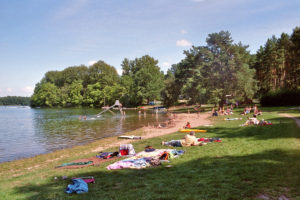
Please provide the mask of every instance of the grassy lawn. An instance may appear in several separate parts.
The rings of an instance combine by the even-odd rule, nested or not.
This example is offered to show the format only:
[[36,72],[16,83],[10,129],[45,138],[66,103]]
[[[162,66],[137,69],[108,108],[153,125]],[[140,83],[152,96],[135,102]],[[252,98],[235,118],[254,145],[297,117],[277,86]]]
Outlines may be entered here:
[[[211,143],[204,146],[184,147],[175,149],[187,151],[184,155],[169,162],[172,167],[168,168],[163,165],[158,167],[139,170],[121,170],[109,171],[105,168],[111,161],[100,166],[77,169],[54,169],[54,166],[79,158],[92,156],[96,153],[90,153],[100,142],[92,144],[59,151],[49,154],[12,162],[0,164],[0,199],[84,199],[179,199],[254,199],[260,195],[267,196],[271,199],[278,199],[282,194],[291,199],[300,199],[300,128],[296,126],[292,119],[280,117],[278,113],[289,113],[300,117],[300,110],[290,110],[286,108],[263,108],[264,114],[258,118],[263,118],[268,121],[272,121],[274,125],[270,126],[258,126],[240,127],[247,117],[240,121],[223,121],[224,117],[213,118],[214,127],[200,127],[209,131],[205,133],[197,133],[196,137],[222,137],[222,143]],[[63,193],[70,180],[61,180],[62,176],[74,177],[87,176],[95,176],[96,184],[89,184],[89,193],[77,195]],[[162,140],[181,139],[185,134],[177,132],[166,136],[134,142],[135,151],[142,151],[146,145],[151,145],[155,148],[163,148],[160,144]],[[116,147],[107,151],[117,151]],[[229,117],[241,117],[236,114]],[[62,157],[59,161],[54,159]],[[36,167],[29,169],[31,165]],[[53,177],[58,177],[57,181]]]

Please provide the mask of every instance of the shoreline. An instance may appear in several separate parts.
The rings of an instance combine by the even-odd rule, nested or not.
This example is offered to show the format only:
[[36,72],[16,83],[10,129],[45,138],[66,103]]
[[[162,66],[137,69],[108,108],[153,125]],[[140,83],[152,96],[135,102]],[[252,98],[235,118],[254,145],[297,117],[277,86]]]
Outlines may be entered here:
[[186,114],[188,113],[182,113],[176,114],[174,121],[175,126],[168,128],[159,128],[148,126],[144,127],[122,134],[123,135],[133,135],[142,136],[142,140],[122,139],[118,139],[118,136],[113,136],[99,139],[86,144],[80,145],[76,145],[72,147],[58,150],[52,152],[41,154],[31,157],[24,158],[18,159],[11,161],[1,162],[0,166],[9,165],[15,165],[22,164],[27,161],[31,161],[36,164],[33,166],[24,167],[23,169],[28,170],[36,169],[44,166],[54,162],[73,157],[72,151],[81,151],[77,156],[78,158],[86,156],[90,154],[93,155],[97,152],[102,151],[106,149],[117,147],[121,144],[132,143],[151,138],[158,137],[176,132],[183,127],[188,120],[191,123],[192,127],[195,127],[203,125],[209,125],[213,122],[207,118],[211,115],[207,112],[198,114],[194,113]]
[[[151,126],[148,126],[135,130],[136,131],[140,130],[142,133],[142,135],[136,135],[138,136],[142,136],[142,140],[165,135],[173,133],[184,127],[187,121],[189,121],[193,127],[197,127],[203,125],[211,125],[211,121],[207,118],[211,115],[208,113],[203,113],[199,114],[193,113],[192,114],[180,113],[181,114],[176,114],[176,118],[173,118],[174,122],[174,127],[159,128]],[[122,139],[122,141],[115,143],[113,143],[110,145],[102,147],[100,146],[92,151],[95,152],[101,151],[105,149],[115,147],[120,145],[121,144],[125,144],[131,141],[135,141],[137,140],[127,139]],[[124,134],[122,135],[131,135],[132,131]]]

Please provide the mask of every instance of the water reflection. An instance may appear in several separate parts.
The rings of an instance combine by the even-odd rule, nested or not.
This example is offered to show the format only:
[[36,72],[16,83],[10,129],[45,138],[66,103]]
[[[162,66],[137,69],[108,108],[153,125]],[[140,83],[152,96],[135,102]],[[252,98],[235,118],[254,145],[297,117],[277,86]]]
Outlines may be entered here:
[[[146,125],[156,125],[168,117],[164,114],[159,114],[151,115],[152,111],[148,111],[149,113],[144,112],[140,115],[137,110],[127,110],[124,116],[118,111],[112,111],[115,113],[106,112],[98,118],[96,115],[100,109],[27,109],[20,109],[22,108],[10,109],[0,107],[0,162],[26,157],[48,152],[59,149],[90,142],[100,138],[116,135],[139,128]],[[87,116],[85,120],[78,118],[81,116]]]

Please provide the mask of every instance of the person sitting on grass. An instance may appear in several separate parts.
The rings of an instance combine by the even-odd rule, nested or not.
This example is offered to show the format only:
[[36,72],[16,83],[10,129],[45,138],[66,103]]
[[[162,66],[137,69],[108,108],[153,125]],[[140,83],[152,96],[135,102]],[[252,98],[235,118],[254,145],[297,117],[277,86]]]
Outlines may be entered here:
[[219,115],[224,115],[224,111],[225,113],[224,108],[225,107],[219,107],[219,112],[218,110]]
[[188,146],[195,146],[200,144],[195,136],[195,132],[193,131],[191,132],[184,137],[184,139],[178,140],[173,140],[166,142],[162,141],[162,145],[169,146],[177,147]]
[[250,113],[251,111],[251,107],[246,106],[244,109],[244,110],[242,114],[242,115],[246,115]]
[[231,109],[228,107],[227,108],[225,114],[226,115],[228,115],[233,114]]
[[215,107],[212,109],[212,116],[218,116],[218,113]]
[[258,109],[257,105],[254,105],[253,110],[254,114],[257,115],[262,115],[262,112],[258,110]]
[[254,125],[258,125],[259,123],[259,121],[256,117],[256,115],[253,115],[253,118],[249,118],[249,116],[247,120],[242,126]]

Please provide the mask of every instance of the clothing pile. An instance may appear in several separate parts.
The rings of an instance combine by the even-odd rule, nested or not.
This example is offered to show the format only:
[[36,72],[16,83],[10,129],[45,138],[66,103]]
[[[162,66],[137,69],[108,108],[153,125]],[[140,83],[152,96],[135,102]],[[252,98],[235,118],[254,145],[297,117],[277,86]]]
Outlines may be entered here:
[[119,156],[121,156],[134,155],[135,153],[135,151],[132,144],[121,144],[119,150]]
[[112,158],[118,156],[119,152],[100,152],[101,154],[100,155],[96,155],[97,158],[106,159]]
[[78,193],[76,194],[84,193],[88,192],[88,186],[86,182],[83,179],[79,178],[75,178],[77,179],[72,179],[73,184],[69,184],[66,189],[65,192],[70,194],[73,193]]
[[221,142],[223,141],[219,138],[198,138],[198,142],[208,143],[211,142]]
[[260,120],[260,121],[258,125],[264,126],[267,125],[273,125],[271,121],[264,121],[264,119]]

